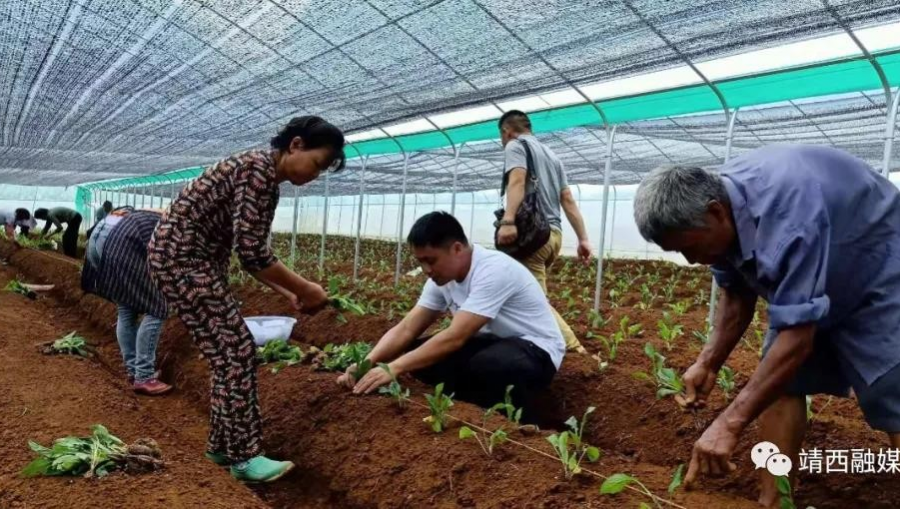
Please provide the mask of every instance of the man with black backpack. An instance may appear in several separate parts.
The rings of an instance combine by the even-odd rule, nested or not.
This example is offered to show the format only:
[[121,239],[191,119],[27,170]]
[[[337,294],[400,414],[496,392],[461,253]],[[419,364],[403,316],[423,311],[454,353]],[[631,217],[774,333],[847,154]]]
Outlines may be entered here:
[[[495,243],[498,249],[511,255],[525,265],[538,281],[542,289],[547,293],[547,270],[559,255],[562,244],[561,210],[564,211],[578,238],[577,255],[586,264],[590,263],[592,251],[580,210],[569,188],[562,163],[556,155],[533,135],[530,120],[524,112],[512,110],[503,114],[498,123],[505,152],[505,169],[502,190],[507,196],[506,208],[497,212]],[[584,349],[565,320],[553,309],[568,349],[584,353]]]

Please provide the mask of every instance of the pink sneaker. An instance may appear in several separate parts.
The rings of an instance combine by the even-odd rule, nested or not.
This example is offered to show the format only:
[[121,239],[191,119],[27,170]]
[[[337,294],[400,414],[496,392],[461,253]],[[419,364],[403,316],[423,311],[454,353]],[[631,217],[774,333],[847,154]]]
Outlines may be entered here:
[[155,378],[139,383],[137,382],[133,384],[133,389],[135,393],[147,395],[151,396],[160,395],[170,392],[173,388],[173,386],[164,383]]

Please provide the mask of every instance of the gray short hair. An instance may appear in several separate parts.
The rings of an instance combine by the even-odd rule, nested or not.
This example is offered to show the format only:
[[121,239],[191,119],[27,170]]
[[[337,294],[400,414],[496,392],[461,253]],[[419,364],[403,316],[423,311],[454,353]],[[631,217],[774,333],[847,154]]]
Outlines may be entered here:
[[642,236],[645,240],[659,244],[660,237],[668,232],[687,230],[706,226],[705,217],[709,203],[714,200],[726,204],[730,201],[719,174],[697,167],[668,165],[656,168],[641,182],[636,193],[633,204],[635,221]]

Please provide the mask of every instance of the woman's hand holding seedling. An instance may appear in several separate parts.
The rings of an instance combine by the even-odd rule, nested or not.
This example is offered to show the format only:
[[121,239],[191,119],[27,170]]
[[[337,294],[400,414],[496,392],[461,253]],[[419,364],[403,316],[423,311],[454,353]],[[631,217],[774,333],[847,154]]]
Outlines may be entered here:
[[306,313],[314,313],[321,309],[329,303],[328,296],[322,286],[312,282],[307,281],[306,284],[301,287],[300,292],[296,294],[300,301],[300,310]]

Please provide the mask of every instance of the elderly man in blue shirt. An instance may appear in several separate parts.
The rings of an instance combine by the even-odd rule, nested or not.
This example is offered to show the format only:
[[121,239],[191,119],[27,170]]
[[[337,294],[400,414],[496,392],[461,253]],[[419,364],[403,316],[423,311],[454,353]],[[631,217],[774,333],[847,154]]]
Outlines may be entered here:
[[[687,405],[702,406],[715,384],[716,375],[751,322],[758,296],[768,302],[769,326],[762,360],[745,387],[695,443],[686,481],[693,484],[699,474],[719,476],[735,469],[730,459],[742,432],[758,416],[762,440],[773,442],[798,465],[797,456],[806,430],[805,395],[826,394],[847,397],[852,388],[869,425],[888,434],[892,448],[900,445],[900,191],[861,160],[836,149],[813,146],[769,146],[747,153],[712,172],[693,167],[666,167],[655,170],[640,185],[634,201],[634,217],[643,237],[669,251],[680,251],[689,262],[710,265],[721,290],[709,342],[684,376]],[[760,503],[768,507],[777,501],[774,480],[763,468]]]

